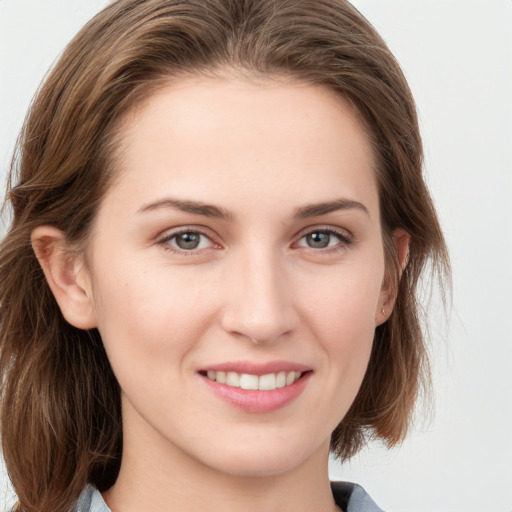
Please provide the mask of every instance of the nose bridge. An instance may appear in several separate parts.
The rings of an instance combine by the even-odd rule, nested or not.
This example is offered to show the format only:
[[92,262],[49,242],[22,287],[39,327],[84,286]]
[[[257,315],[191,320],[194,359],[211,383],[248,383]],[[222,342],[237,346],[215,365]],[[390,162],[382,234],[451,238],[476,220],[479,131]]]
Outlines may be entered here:
[[293,306],[292,292],[282,256],[271,247],[253,247],[246,250],[241,250],[233,263],[229,278],[229,292],[223,318],[224,328],[229,332],[241,335],[258,343],[268,343],[276,340],[295,329],[296,317]]

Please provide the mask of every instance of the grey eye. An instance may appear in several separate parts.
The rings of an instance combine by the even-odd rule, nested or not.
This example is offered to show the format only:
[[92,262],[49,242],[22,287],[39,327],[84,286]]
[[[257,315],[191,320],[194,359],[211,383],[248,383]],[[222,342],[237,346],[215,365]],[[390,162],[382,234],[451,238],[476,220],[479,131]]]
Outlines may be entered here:
[[201,240],[201,234],[196,232],[188,232],[175,235],[175,242],[178,247],[183,250],[192,250],[198,248]]
[[312,248],[319,249],[328,247],[331,241],[331,233],[318,231],[319,232],[313,232],[309,234],[305,237],[307,245]]

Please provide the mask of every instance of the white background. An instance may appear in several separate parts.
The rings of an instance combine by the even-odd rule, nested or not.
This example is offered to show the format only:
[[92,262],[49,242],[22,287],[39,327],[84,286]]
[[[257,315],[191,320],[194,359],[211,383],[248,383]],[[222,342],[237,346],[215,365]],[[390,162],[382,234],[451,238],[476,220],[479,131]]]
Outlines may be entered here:
[[[417,100],[426,150],[426,171],[450,248],[454,274],[453,305],[446,323],[436,314],[431,330],[436,402],[435,415],[431,421],[419,421],[402,447],[389,452],[374,444],[346,465],[331,464],[331,477],[361,482],[381,507],[392,512],[512,512],[512,347],[510,327],[512,313],[512,0],[355,0],[355,5],[372,21],[401,62]],[[81,25],[107,2],[103,0],[0,0],[0,172],[4,183],[9,157],[26,109],[43,75]],[[0,474],[0,511],[8,488],[7,477]]]

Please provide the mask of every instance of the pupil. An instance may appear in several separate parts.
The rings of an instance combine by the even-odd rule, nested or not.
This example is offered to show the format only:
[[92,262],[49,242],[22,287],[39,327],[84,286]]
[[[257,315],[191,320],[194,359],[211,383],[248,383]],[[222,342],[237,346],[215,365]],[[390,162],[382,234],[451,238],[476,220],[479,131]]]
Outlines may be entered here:
[[178,246],[182,249],[194,249],[198,247],[200,239],[200,235],[196,233],[183,233],[178,236],[176,242]]
[[330,240],[330,236],[328,233],[316,232],[307,235],[307,241],[309,246],[313,248],[324,248],[328,246]]

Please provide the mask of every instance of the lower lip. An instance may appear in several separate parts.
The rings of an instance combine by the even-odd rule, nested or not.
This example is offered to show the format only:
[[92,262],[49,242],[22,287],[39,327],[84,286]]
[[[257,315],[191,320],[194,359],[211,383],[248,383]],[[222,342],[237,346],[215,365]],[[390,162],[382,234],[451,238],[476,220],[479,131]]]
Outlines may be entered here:
[[301,394],[310,378],[312,372],[306,372],[302,377],[292,384],[284,387],[273,390],[247,390],[240,388],[229,386],[212,380],[205,376],[201,376],[206,385],[218,396],[233,406],[250,413],[268,413],[280,409],[295,399]]

